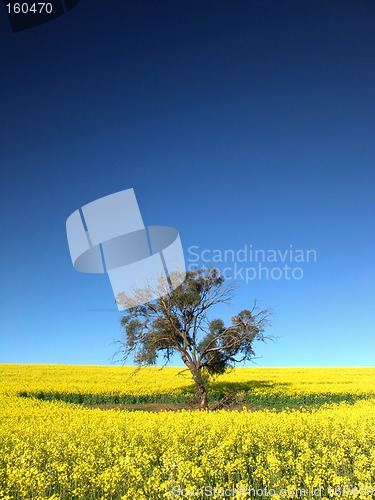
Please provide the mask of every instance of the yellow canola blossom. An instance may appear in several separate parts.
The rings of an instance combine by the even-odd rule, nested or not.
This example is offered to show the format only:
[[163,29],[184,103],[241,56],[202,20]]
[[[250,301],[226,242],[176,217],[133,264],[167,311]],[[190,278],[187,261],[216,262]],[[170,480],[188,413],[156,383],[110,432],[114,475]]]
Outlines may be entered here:
[[[23,391],[30,394],[39,392],[50,393],[70,393],[112,395],[132,395],[136,396],[165,394],[180,395],[191,394],[193,390],[192,379],[188,371],[184,371],[182,367],[169,367],[161,369],[157,367],[149,367],[138,370],[134,367],[114,366],[35,365],[9,365],[0,365],[0,374],[2,382],[2,390],[9,394]],[[296,395],[328,393],[333,394],[346,394],[375,396],[375,368],[237,368],[217,377],[212,383],[212,392],[237,386],[254,394]]]
[[[369,398],[353,403],[328,404],[310,410],[256,411],[187,411],[154,413],[91,409],[58,401],[44,401],[16,396],[19,391],[62,391],[64,387],[68,391],[123,391],[138,390],[137,394],[150,394],[150,388],[162,387],[161,391],[175,391],[188,384],[175,375],[180,369],[142,371],[131,377],[132,368],[96,367],[68,367],[3,365],[0,401],[0,499],[63,499],[67,500],[98,499],[144,500],[190,498],[271,498],[278,500],[285,498],[328,499],[346,498],[373,499],[375,495],[375,399],[370,374],[374,375],[374,369],[239,369],[227,375],[226,383],[243,381],[249,383],[253,380],[268,382],[254,386],[261,391],[283,390],[291,394],[306,391],[352,394],[366,394]],[[125,375],[132,384],[120,379]]]

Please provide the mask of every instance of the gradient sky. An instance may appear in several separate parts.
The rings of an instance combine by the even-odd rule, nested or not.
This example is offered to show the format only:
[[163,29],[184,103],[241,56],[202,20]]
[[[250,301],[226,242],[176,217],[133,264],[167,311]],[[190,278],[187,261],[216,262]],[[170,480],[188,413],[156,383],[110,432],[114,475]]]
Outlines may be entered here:
[[258,298],[262,306],[274,308],[272,334],[279,337],[278,342],[257,346],[258,366],[373,366],[375,359],[374,281],[375,81],[375,3],[368,0],[329,0],[164,1],[83,0],[69,13],[44,25],[13,34],[4,10],[0,11],[1,101],[0,111],[1,211],[1,323],[0,363],[45,363],[110,364],[114,348],[111,342],[122,335],[108,276],[78,273],[72,268],[65,231],[66,218],[79,207],[98,198],[133,187],[146,225],[168,225],[178,228],[187,260],[190,247],[237,250],[252,245],[254,249],[315,249],[317,261],[303,264],[302,280],[240,280],[232,306],[212,313],[228,318]]

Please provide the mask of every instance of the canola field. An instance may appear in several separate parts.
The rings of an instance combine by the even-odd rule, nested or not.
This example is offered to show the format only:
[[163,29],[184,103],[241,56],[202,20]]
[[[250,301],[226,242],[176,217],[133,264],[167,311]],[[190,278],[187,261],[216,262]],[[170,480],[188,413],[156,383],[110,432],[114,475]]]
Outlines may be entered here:
[[148,368],[135,372],[134,367],[111,367],[48,365],[0,365],[0,499],[120,499],[139,500],[197,498],[294,498],[317,499],[346,498],[375,499],[375,368],[238,368],[213,380],[211,399],[217,399],[230,390],[241,391],[245,400],[261,410],[256,411],[163,411],[159,412],[89,409],[80,403],[117,402],[183,401],[194,393],[191,379],[178,368]]

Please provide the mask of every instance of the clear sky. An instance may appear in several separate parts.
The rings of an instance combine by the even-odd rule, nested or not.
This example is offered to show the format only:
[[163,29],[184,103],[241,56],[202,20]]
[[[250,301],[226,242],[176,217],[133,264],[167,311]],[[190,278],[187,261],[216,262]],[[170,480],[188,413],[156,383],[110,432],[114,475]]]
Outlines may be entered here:
[[[76,209],[100,197],[133,187],[146,225],[171,225],[179,230],[188,266],[200,255],[211,265],[214,250],[256,249],[280,252],[277,262],[241,261],[213,263],[221,268],[250,268],[248,281],[238,273],[238,288],[232,306],[215,312],[227,319],[259,298],[261,305],[275,310],[271,332],[279,341],[258,347],[258,366],[373,366],[375,359],[374,297],[375,63],[375,3],[368,0],[309,0],[167,1],[81,1],[75,9],[50,23],[13,34],[4,10],[0,11],[1,102],[0,111],[1,211],[1,326],[0,362],[44,363],[109,364],[115,347],[110,342],[122,335],[108,276],[79,273],[72,268],[65,231],[66,218]],[[288,262],[298,280],[271,270],[285,266],[280,257],[289,249],[315,252],[316,258],[309,262]],[[260,275],[259,264],[267,269]]]

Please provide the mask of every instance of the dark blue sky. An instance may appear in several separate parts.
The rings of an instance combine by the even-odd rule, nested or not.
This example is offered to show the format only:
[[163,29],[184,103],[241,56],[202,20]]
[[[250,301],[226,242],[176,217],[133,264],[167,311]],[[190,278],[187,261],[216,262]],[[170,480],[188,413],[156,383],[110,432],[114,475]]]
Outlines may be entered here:
[[232,308],[217,311],[227,318],[257,298],[275,310],[272,333],[280,337],[277,343],[259,347],[259,366],[374,365],[375,356],[374,285],[375,75],[375,2],[362,0],[266,1],[114,1],[81,0],[76,8],[52,22],[13,35],[4,11],[0,12],[1,96],[0,148],[1,172],[1,362],[108,364],[114,348],[109,344],[120,335],[119,313],[91,310],[114,308],[114,300],[107,276],[80,274],[73,269],[66,240],[65,221],[74,210],[98,198],[128,188],[134,188],[146,225],[168,225],[178,228],[187,260],[190,246],[208,250],[241,249],[246,245],[265,250],[315,249],[317,262],[304,263],[302,280],[241,279]]

